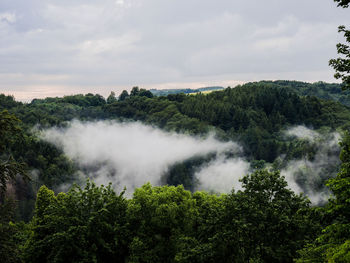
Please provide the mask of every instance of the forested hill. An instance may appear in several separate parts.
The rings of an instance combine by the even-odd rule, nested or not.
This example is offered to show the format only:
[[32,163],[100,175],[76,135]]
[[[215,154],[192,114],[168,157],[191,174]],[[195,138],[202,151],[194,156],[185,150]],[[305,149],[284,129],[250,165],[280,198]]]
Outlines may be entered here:
[[277,137],[277,133],[284,127],[299,124],[318,129],[324,126],[334,129],[347,126],[350,119],[349,109],[334,101],[319,99],[313,96],[300,96],[291,90],[294,82],[280,82],[286,85],[279,85],[277,81],[272,83],[266,82],[252,83],[206,94],[189,95],[181,94],[172,94],[165,97],[154,97],[151,92],[142,89],[134,88],[132,92],[118,99],[112,94],[105,100],[102,96],[93,94],[66,96],[62,98],[35,99],[30,104],[16,103],[12,97],[1,95],[1,109],[7,109],[18,117],[28,129],[35,125],[46,127],[57,125],[63,125],[65,121],[76,119],[85,120],[108,119],[125,119],[136,120],[155,125],[163,129],[194,134],[203,134],[214,128],[223,138],[239,140],[244,146],[247,154],[258,160],[273,161],[284,149]]
[[[350,109],[342,104],[342,95],[333,96],[330,100],[320,99],[320,95],[312,96],[310,85],[324,85],[283,81],[269,82],[263,81],[212,92],[187,95],[182,93],[163,96],[154,96],[151,91],[134,87],[130,92],[124,91],[117,97],[113,92],[106,99],[99,94],[74,95],[57,98],[35,99],[30,103],[17,102],[12,96],[0,95],[0,169],[5,176],[0,179],[0,252],[15,262],[110,262],[114,261],[129,262],[242,262],[285,262],[291,262],[298,257],[297,251],[316,238],[323,228],[333,220],[332,210],[338,209],[341,220],[348,209],[338,205],[335,201],[343,202],[342,192],[336,192],[345,185],[341,178],[331,180],[329,184],[338,195],[324,210],[313,209],[307,199],[292,192],[278,170],[287,169],[299,159],[308,164],[317,163],[318,174],[303,167],[293,178],[300,189],[307,193],[319,193],[325,190],[325,182],[339,171],[339,160],[333,162],[335,156],[339,155],[339,149],[328,147],[331,132],[349,130]],[[231,152],[225,152],[225,160],[236,157],[249,161],[251,174],[242,178],[242,190],[220,196],[202,192],[195,192],[197,182],[193,173],[216,158],[211,154],[191,157],[169,166],[162,178],[165,184],[178,186],[152,187],[149,183],[135,190],[133,197],[128,199],[121,194],[116,194],[111,187],[97,187],[88,181],[85,190],[75,186],[67,193],[54,194],[49,188],[59,191],[61,185],[70,185],[78,180],[82,172],[87,172],[65,155],[64,151],[41,139],[36,132],[55,126],[64,129],[74,119],[84,121],[115,120],[119,122],[138,121],[166,131],[205,137],[211,131],[219,142],[236,142],[244,148],[238,157]],[[320,135],[316,140],[290,135],[287,131],[301,125]],[[350,139],[348,135],[343,143],[342,166],[341,174],[347,174]],[[18,210],[12,210],[13,204],[5,199],[6,190],[18,199]],[[310,248],[300,252],[302,257],[314,256],[318,243],[314,243],[315,251]],[[27,170],[31,181],[23,180],[17,176]],[[15,218],[32,222],[29,224],[8,222]],[[332,162],[320,163],[320,151],[324,151],[321,157]],[[327,243],[327,232],[322,242]]]
[[321,99],[338,101],[344,105],[350,106],[350,90],[343,90],[343,84],[331,83],[321,82],[323,81],[313,83],[309,83],[297,81],[278,80],[276,81],[263,81],[244,84],[247,86],[264,85],[271,85],[269,86],[288,88],[295,92],[299,95],[304,96],[313,96],[317,97]]
[[[299,95],[304,96],[313,96],[317,97],[321,99],[338,101],[344,105],[350,106],[350,90],[343,90],[343,85],[335,83],[328,83],[320,81],[318,82],[312,83],[297,81],[281,80],[271,81],[263,80],[265,81],[254,82],[250,82],[243,85],[246,86],[267,85],[280,88],[288,88],[290,89]],[[197,93],[201,92],[205,93],[217,90],[221,90],[225,88],[219,87],[214,86],[214,87],[201,88],[197,89],[167,89],[161,90],[153,89],[149,90],[156,96],[166,96],[170,94],[177,94],[182,93],[186,94]]]
[[189,89],[191,88],[184,89],[180,88],[182,89],[150,89],[153,95],[158,96],[166,96],[172,94],[177,94],[181,93],[188,94],[198,93],[201,92],[206,93],[219,90],[223,90],[224,88],[220,86],[212,86],[210,87],[206,87],[195,89]]
[[[259,160],[259,167],[263,167],[264,162],[274,162],[277,157],[284,156],[286,160],[301,158],[303,156],[313,157],[317,148],[308,142],[299,142],[296,138],[287,140],[281,131],[296,125],[305,125],[311,128],[329,131],[349,127],[350,113],[348,108],[339,103],[329,100],[323,100],[313,96],[300,96],[285,85],[280,85],[276,82],[272,83],[259,82],[204,94],[189,95],[181,94],[171,94],[167,96],[155,97],[150,91],[134,87],[130,93],[123,91],[118,98],[113,92],[107,99],[97,94],[75,95],[58,98],[34,99],[30,104],[16,102],[12,96],[0,95],[0,110],[6,109],[20,119],[25,133],[24,141],[10,148],[16,158],[26,163],[30,168],[39,172],[38,180],[49,186],[53,186],[68,181],[74,171],[74,165],[66,158],[62,152],[51,145],[36,138],[31,132],[32,126],[41,127],[64,126],[66,122],[74,119],[85,120],[99,120],[108,119],[140,121],[147,124],[151,124],[165,130],[200,135],[215,131],[220,140],[233,140],[238,142],[244,147],[244,155],[253,163]],[[192,160],[180,167],[175,168],[183,172],[167,182],[171,184],[183,184],[190,189],[193,182],[188,174],[193,172],[191,168],[196,161]]]
[[[151,92],[142,89],[134,88],[130,94],[123,92],[119,99],[113,93],[106,99],[97,94],[76,95],[57,98],[36,99],[28,104],[15,102],[13,97],[0,95],[0,109],[7,109],[21,120],[27,130],[36,125],[46,127],[61,125],[73,119],[88,120],[104,119],[135,120],[158,126],[163,129],[194,134],[203,134],[213,129],[224,139],[233,139],[238,140],[244,145],[246,153],[255,159],[260,160],[272,161],[285,150],[278,138],[278,132],[288,126],[301,124],[316,129],[323,127],[334,129],[342,127],[347,127],[350,119],[350,112],[348,108],[331,100],[323,100],[313,96],[304,96],[307,92],[302,91],[300,82],[278,81],[274,82],[266,82],[252,83],[206,94],[189,95],[181,94],[172,94],[165,97],[154,97]],[[293,89],[297,89],[303,96],[299,96]],[[334,87],[340,89],[339,84]]]

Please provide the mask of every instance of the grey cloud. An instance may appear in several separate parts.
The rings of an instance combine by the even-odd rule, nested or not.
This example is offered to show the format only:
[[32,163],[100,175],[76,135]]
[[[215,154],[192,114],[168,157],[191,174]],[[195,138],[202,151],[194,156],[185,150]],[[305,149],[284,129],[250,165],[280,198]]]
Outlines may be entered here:
[[[84,176],[92,177],[97,184],[107,184],[111,181],[116,189],[120,190],[127,186],[128,193],[132,193],[134,189],[147,182],[158,185],[164,182],[164,177],[171,166],[175,164],[196,156],[205,156],[210,153],[215,155],[212,160],[198,168],[194,175],[195,179],[195,189],[224,193],[242,189],[239,179],[251,172],[250,163],[242,157],[238,157],[242,155],[241,147],[236,142],[219,142],[211,134],[205,138],[192,137],[184,134],[169,133],[137,122],[125,123],[110,121],[87,122],[73,121],[65,128],[52,128],[41,132],[41,138],[54,144],[65,152],[68,156],[74,160],[81,170],[77,175],[78,181],[82,181]],[[317,148],[314,158],[310,160],[305,157],[301,159],[289,161],[281,171],[281,175],[285,176],[289,186],[295,193],[305,193],[314,204],[321,203],[328,199],[329,193],[325,187],[321,185],[322,181],[330,176],[334,176],[335,169],[339,164],[339,134],[326,132],[320,133],[298,125],[286,131],[286,136],[295,136],[301,139],[310,141]],[[62,185],[59,190],[67,190],[70,185]],[[226,157],[227,151],[237,157]]]
[[[0,14],[14,14],[17,20],[12,23],[0,23],[0,74],[21,74],[25,76],[42,75],[70,75],[63,81],[58,83],[53,80],[46,83],[48,88],[66,89],[70,86],[79,87],[81,91],[86,86],[94,87],[104,94],[108,93],[111,87],[158,84],[166,82],[205,82],[209,78],[224,82],[231,80],[256,80],[255,75],[265,79],[288,78],[304,80],[332,80],[332,71],[328,66],[328,60],[336,55],[335,45],[339,39],[336,26],[348,22],[348,10],[337,9],[335,4],[328,0],[292,1],[280,0],[254,1],[173,0],[169,1],[157,0],[56,1],[34,1],[5,0],[0,2]],[[4,77],[0,89],[7,90],[14,84]],[[28,76],[27,83],[17,87],[33,86],[32,78]]]
[[202,139],[179,134],[167,133],[158,129],[138,123],[98,122],[83,123],[76,121],[67,126],[69,128],[61,129],[53,128],[42,132],[42,138],[58,146],[83,169],[87,171],[89,176],[94,178],[97,183],[106,184],[113,182],[115,187],[121,189],[126,186],[129,192],[133,192],[134,188],[138,187],[147,182],[154,184],[160,184],[162,177],[169,167],[174,164],[195,156],[204,156],[209,153],[222,153],[226,151],[235,151],[240,147],[232,142],[220,142],[216,140],[211,136]]
[[[336,168],[340,165],[339,154],[340,149],[339,142],[341,137],[339,133],[335,132],[331,133],[326,132],[320,133],[302,126],[295,126],[284,132],[288,136],[294,136],[300,139],[309,141],[317,147],[316,153],[312,160],[310,160],[304,157],[302,159],[290,161],[285,168],[281,170],[281,175],[285,176],[289,186],[295,193],[305,193],[314,204],[325,203],[328,199],[330,194],[328,190],[324,185],[319,185],[322,181],[330,177],[335,176]],[[301,180],[303,185],[301,187],[297,182]]]
[[207,164],[202,167],[196,172],[195,176],[198,182],[196,189],[201,190],[212,191],[218,193],[229,193],[233,189],[236,191],[241,189],[241,184],[238,180],[249,173],[250,163],[241,158],[232,158],[228,159],[223,156],[219,156],[219,157]]

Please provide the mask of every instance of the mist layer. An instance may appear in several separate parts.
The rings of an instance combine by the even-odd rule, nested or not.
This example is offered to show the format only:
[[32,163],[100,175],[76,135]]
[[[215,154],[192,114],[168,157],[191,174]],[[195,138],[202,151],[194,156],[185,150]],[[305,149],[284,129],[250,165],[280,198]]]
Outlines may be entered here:
[[136,122],[128,123],[122,123],[110,121],[86,122],[74,121],[67,126],[69,127],[63,129],[53,128],[43,131],[41,135],[42,139],[54,144],[63,150],[67,156],[68,156],[87,172],[89,177],[93,177],[96,182],[100,184],[106,184],[111,182],[118,188],[122,188],[126,187],[129,192],[147,182],[157,185],[161,183],[161,178],[171,165],[195,156],[203,156],[210,153],[215,153],[219,155],[227,151],[236,151],[240,148],[235,142],[221,142],[217,140],[212,136],[201,138],[193,137],[188,135],[165,132],[159,129]]

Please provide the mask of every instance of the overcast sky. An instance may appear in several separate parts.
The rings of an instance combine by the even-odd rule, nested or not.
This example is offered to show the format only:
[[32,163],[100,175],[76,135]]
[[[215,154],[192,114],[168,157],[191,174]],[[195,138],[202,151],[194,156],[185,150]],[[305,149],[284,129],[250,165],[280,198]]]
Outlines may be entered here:
[[336,56],[336,43],[343,39],[337,32],[337,26],[341,24],[350,25],[350,9],[337,8],[333,0],[139,0],[0,0],[0,92],[15,95],[16,99],[26,100],[36,97],[57,96],[90,92],[108,95],[112,90],[119,94],[122,89],[130,89],[136,85],[143,88],[195,88],[212,85],[233,86],[241,82],[269,79],[289,79],[313,82],[318,80],[334,82],[333,71],[328,65],[328,60]]

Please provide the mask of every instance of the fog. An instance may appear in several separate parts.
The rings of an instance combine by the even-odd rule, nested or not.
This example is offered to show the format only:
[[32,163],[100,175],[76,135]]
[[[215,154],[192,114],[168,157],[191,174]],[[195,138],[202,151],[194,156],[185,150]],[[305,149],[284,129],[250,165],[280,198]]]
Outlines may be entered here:
[[248,174],[250,165],[247,161],[241,158],[233,158],[227,159],[223,155],[201,167],[199,171],[194,175],[198,181],[198,185],[196,187],[197,190],[202,190],[211,191],[219,193],[229,193],[232,189],[237,190],[241,190],[241,184],[239,181],[239,179]]
[[126,187],[128,192],[132,192],[135,188],[140,186],[147,182],[157,185],[161,184],[162,177],[171,165],[196,156],[204,156],[210,153],[222,154],[227,151],[232,152],[239,151],[240,147],[235,142],[221,142],[215,139],[213,135],[209,135],[205,138],[200,138],[182,134],[170,133],[137,122],[125,123],[110,121],[86,122],[74,121],[65,128],[53,128],[46,130],[41,133],[41,138],[55,145],[60,148],[84,171],[86,171],[88,176],[93,178],[96,183],[101,184],[107,184],[111,181],[116,189],[121,189]]
[[285,132],[286,135],[288,136],[292,136],[296,137],[300,139],[304,139],[308,140],[313,141],[320,136],[320,134],[311,129],[307,128],[307,127],[299,125],[300,126],[296,126],[292,127],[286,131]]
[[[232,189],[241,190],[240,178],[252,172],[249,162],[242,155],[242,149],[237,142],[222,142],[217,140],[213,134],[202,137],[198,137],[170,132],[166,132],[154,127],[137,122],[130,122],[122,123],[114,121],[106,121],[88,122],[74,121],[64,128],[52,128],[42,131],[40,135],[42,139],[54,144],[76,163],[80,170],[76,176],[81,179],[87,176],[100,185],[112,182],[115,189],[119,191],[126,187],[129,195],[137,188],[148,182],[154,185],[160,185],[167,181],[164,177],[172,166],[194,157],[206,156],[211,153],[214,157],[210,161],[196,168],[194,174],[194,189],[220,193],[229,193]],[[324,202],[328,199],[329,193],[322,182],[331,175],[335,175],[336,168],[339,164],[339,134],[325,131],[321,133],[302,126],[295,126],[283,132],[284,139],[292,141],[296,139],[310,143],[315,151],[313,157],[304,156],[300,159],[287,160],[281,170],[281,174],[285,177],[289,187],[296,193],[305,193],[315,205]],[[67,190],[70,185],[60,185],[59,190]],[[286,157],[281,155],[280,160]]]
[[[341,137],[339,133],[335,132],[325,132],[321,133],[302,126],[295,126],[285,132],[286,136],[293,136],[301,140],[305,140],[313,144],[316,149],[316,154],[310,159],[305,156],[301,159],[293,160],[289,161],[285,168],[281,170],[281,175],[285,176],[289,186],[295,193],[305,193],[314,204],[322,203],[327,201],[330,193],[321,182],[328,178],[331,176],[335,176],[335,172],[340,163],[339,156],[340,147],[339,142]],[[296,182],[302,181],[303,185],[302,187]]]

